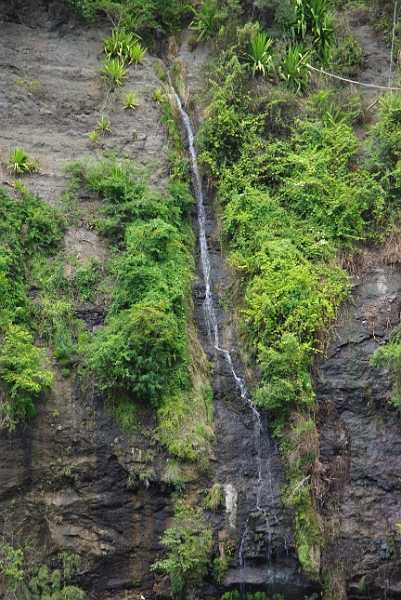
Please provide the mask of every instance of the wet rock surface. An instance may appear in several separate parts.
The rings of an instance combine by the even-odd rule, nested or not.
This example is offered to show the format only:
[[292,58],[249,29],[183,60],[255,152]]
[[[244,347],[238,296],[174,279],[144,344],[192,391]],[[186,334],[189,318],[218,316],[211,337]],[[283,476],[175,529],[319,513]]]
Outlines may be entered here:
[[392,329],[398,323],[401,306],[401,275],[398,265],[386,265],[373,253],[366,250],[363,257],[364,266],[358,269],[354,278],[355,285],[350,303],[342,309],[337,325],[335,338],[330,346],[327,360],[316,366],[315,377],[315,390],[320,409],[320,459],[324,468],[325,490],[322,496],[321,511],[328,525],[336,523],[335,532],[327,550],[327,566],[332,569],[341,564],[351,595],[363,589],[380,594],[388,593],[399,594],[401,590],[400,557],[400,543],[396,523],[400,522],[401,510],[400,456],[401,446],[401,422],[399,411],[390,404],[391,386],[386,369],[377,370],[370,366],[370,358],[377,347],[390,339]]
[[[12,433],[0,432],[0,527],[33,540],[32,555],[40,563],[64,548],[82,556],[82,577],[76,581],[97,599],[167,596],[170,592],[165,578],[157,580],[148,568],[161,554],[160,538],[172,517],[171,488],[162,481],[165,457],[160,455],[150,463],[146,435],[125,435],[104,411],[102,399],[95,395],[92,382],[62,377],[54,360],[55,390],[37,404],[38,414],[27,426]],[[368,366],[376,346],[387,341],[399,320],[401,305],[401,276],[396,261],[390,266],[367,251],[366,260],[356,273],[352,302],[342,310],[327,360],[315,365],[315,389],[319,404],[320,458],[323,484],[319,507],[326,529],[332,532],[322,561],[327,569],[343,569],[351,597],[365,589],[377,594],[401,595],[400,545],[395,524],[401,521],[400,478],[401,424],[399,414],[388,401],[391,391],[388,374]],[[130,69],[126,90],[134,91],[141,103],[133,114],[122,109],[120,92],[108,94],[98,74],[103,38],[109,26],[90,28],[80,23],[74,15],[65,12],[64,2],[27,2],[0,2],[0,84],[4,92],[0,99],[0,159],[7,161],[9,150],[20,144],[40,163],[40,171],[25,177],[27,187],[55,205],[66,182],[62,169],[66,163],[85,156],[100,157],[104,148],[122,151],[142,164],[157,163],[151,176],[155,186],[165,186],[165,135],[158,123],[159,109],[149,100],[150,92],[160,85],[149,62],[140,70]],[[254,413],[242,401],[225,359],[208,344],[201,306],[204,294],[200,272],[194,287],[195,316],[200,339],[209,360],[216,365],[213,378],[217,443],[211,466],[212,480],[199,482],[190,467],[184,470],[185,479],[191,488],[219,483],[225,494],[225,505],[210,517],[220,543],[232,542],[237,548],[224,585],[285,594],[285,598],[299,598],[315,590],[300,574],[291,530],[293,513],[281,505],[281,488],[285,483],[284,466],[276,442],[269,437],[268,415],[261,414],[262,431],[260,447],[256,442]],[[247,376],[241,361],[233,322],[228,316],[232,303],[228,276],[222,259],[218,231],[209,201],[207,231],[214,277],[215,301],[223,346],[231,351],[238,375]],[[87,259],[94,255],[107,259],[108,250],[88,224],[67,231],[65,253]],[[188,71],[189,84],[196,94],[202,85],[199,70],[208,53],[202,45],[191,55],[185,42],[178,58],[197,67]],[[89,146],[87,136],[103,113],[109,115],[113,129],[97,148]],[[100,307],[89,302],[77,306],[77,313],[91,330],[102,325],[104,314]],[[13,179],[3,165],[0,172],[2,184],[12,187]],[[153,414],[143,413],[144,433],[153,423]],[[81,196],[80,202],[91,209],[92,198]],[[208,586],[203,595],[217,595],[216,587]],[[261,462],[262,482],[258,481],[258,455]],[[33,288],[29,292],[33,300],[40,290]],[[259,509],[256,495],[260,489]]]
[[[204,299],[204,286],[198,247],[197,250],[198,280],[194,287],[194,315],[202,345],[209,361],[216,365],[212,382],[214,397],[216,428],[215,462],[213,466],[214,481],[220,484],[226,495],[226,511],[214,520],[214,526],[219,532],[219,537],[234,542],[236,549],[232,563],[225,579],[225,586],[247,585],[247,589],[263,589],[271,593],[282,593],[287,598],[298,598],[314,591],[313,587],[300,575],[293,536],[291,532],[292,512],[287,506],[285,511],[281,501],[281,489],[285,484],[284,466],[276,441],[270,437],[268,415],[260,413],[261,427],[260,437],[257,432],[258,422],[249,405],[242,399],[226,358],[208,342],[206,326],[202,307]],[[216,223],[213,219],[213,207],[205,189],[206,227],[214,291],[214,309],[219,325],[219,334],[222,348],[230,351],[237,374],[246,379],[247,375],[241,362],[234,324],[228,315],[233,314],[228,275],[221,251]],[[198,227],[197,216],[194,214],[193,225],[196,234]]]

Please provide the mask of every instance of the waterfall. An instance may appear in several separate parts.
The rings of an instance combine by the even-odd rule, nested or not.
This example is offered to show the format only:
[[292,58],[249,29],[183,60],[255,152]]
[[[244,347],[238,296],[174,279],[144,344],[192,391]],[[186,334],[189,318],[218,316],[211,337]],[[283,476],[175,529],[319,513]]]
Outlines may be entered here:
[[[199,171],[194,139],[194,133],[189,116],[184,109],[180,99],[169,78],[169,82],[174,94],[188,141],[188,150],[192,174],[194,197],[196,201],[199,232],[200,259],[205,288],[205,297],[202,308],[206,325],[207,336],[210,343],[225,359],[229,367],[242,401],[251,410],[254,422],[254,442],[255,446],[258,478],[257,482],[255,510],[259,512],[265,520],[268,539],[267,559],[270,565],[272,556],[272,539],[269,521],[266,510],[262,508],[262,491],[266,482],[262,472],[262,460],[260,450],[260,443],[263,430],[260,414],[251,399],[245,380],[237,374],[230,352],[225,348],[221,344],[217,318],[213,302],[210,255],[207,242],[206,231],[206,216],[202,186],[202,181]],[[249,517],[246,521],[239,549],[239,563],[241,567],[246,567],[246,547],[249,528]],[[268,480],[270,497],[272,497],[272,488],[269,468]]]

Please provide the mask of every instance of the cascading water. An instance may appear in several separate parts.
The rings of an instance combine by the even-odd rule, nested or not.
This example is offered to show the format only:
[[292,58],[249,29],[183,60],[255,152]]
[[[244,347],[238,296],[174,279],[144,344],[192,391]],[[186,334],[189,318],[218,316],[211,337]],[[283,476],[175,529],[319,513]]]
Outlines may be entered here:
[[[255,509],[264,518],[267,534],[267,560],[271,565],[272,553],[272,538],[269,520],[266,510],[262,506],[262,491],[268,487],[265,496],[265,501],[273,496],[270,471],[263,476],[262,470],[261,445],[261,438],[263,431],[261,417],[250,397],[245,380],[237,374],[230,352],[221,345],[217,316],[213,304],[212,282],[211,275],[211,263],[206,234],[206,214],[202,186],[202,182],[199,171],[194,141],[194,133],[190,119],[183,107],[180,99],[169,78],[169,82],[175,97],[188,140],[188,151],[190,159],[193,183],[194,196],[196,201],[199,233],[200,259],[205,288],[205,298],[202,306],[209,343],[225,358],[241,398],[242,402],[250,408],[254,422],[253,428],[258,480],[257,479]],[[241,567],[246,567],[246,549],[249,530],[249,516],[246,521],[239,549],[239,563]]]

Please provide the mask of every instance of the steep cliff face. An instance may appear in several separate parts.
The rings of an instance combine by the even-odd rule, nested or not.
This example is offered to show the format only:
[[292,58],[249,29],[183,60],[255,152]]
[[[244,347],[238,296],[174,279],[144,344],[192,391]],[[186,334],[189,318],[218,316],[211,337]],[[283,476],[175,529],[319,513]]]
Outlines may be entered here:
[[[82,574],[78,581],[95,598],[137,598],[140,592],[163,597],[169,593],[168,581],[148,569],[161,553],[160,537],[173,517],[171,498],[173,487],[163,479],[167,458],[163,452],[149,459],[149,433],[154,426],[154,413],[144,410],[140,417],[142,431],[126,436],[110,416],[104,414],[103,401],[90,382],[83,383],[75,376],[65,379],[54,359],[55,389],[38,403],[36,418],[11,434],[0,432],[0,527],[30,541],[32,561],[49,561],[64,549],[82,556]],[[378,344],[388,340],[393,327],[398,323],[401,304],[401,277],[396,259],[381,260],[377,253],[365,250],[355,273],[352,301],[342,311],[327,358],[315,367],[315,389],[319,403],[320,473],[315,473],[317,503],[326,535],[322,566],[337,578],[339,589],[348,581],[350,595],[400,593],[399,559],[400,549],[395,524],[401,520],[399,458],[401,433],[399,413],[387,403],[391,389],[387,373],[369,367],[369,358]],[[157,123],[159,114],[149,95],[160,84],[149,62],[140,70],[130,69],[130,83],[141,104],[133,117],[116,108],[120,99],[112,94],[105,96],[98,71],[102,42],[108,26],[81,27],[74,16],[65,12],[63,2],[13,2],[0,2],[0,79],[6,91],[0,105],[1,134],[0,155],[3,160],[14,145],[26,146],[41,165],[40,172],[26,177],[27,186],[54,204],[65,182],[61,171],[66,162],[88,155],[100,156],[103,149],[126,152],[141,164],[158,163],[151,178],[157,187],[165,185],[165,133]],[[213,376],[216,442],[209,475],[201,475],[189,464],[183,466],[183,478],[191,495],[218,482],[225,493],[225,505],[209,516],[215,532],[216,546],[236,545],[232,563],[224,581],[229,588],[245,585],[295,598],[316,590],[300,573],[292,532],[292,510],[281,505],[281,489],[285,483],[284,465],[276,442],[269,435],[268,415],[262,414],[259,422],[253,411],[242,401],[226,360],[208,344],[201,308],[204,291],[200,269],[194,289],[194,313],[200,340],[210,362],[215,365]],[[231,349],[239,375],[244,375],[233,325],[224,308],[230,305],[230,291],[211,203],[207,207],[207,229],[216,295],[215,307],[225,348]],[[109,249],[91,228],[90,218],[67,232],[65,255],[108,257]],[[105,110],[113,115],[111,135],[103,138],[101,149],[89,148],[87,135]],[[193,56],[184,45],[179,58],[187,62],[190,88],[202,85],[197,71],[205,57],[199,48]],[[91,330],[102,323],[104,312],[100,305],[82,304],[77,311]],[[92,215],[92,200],[82,194],[81,201],[87,215]],[[212,583],[204,588],[203,595],[218,595],[218,589]],[[12,179],[3,168],[2,184],[11,187]]]
[[388,341],[393,327],[398,323],[401,304],[401,277],[397,263],[390,264],[373,252],[364,250],[354,276],[355,285],[350,304],[343,308],[327,358],[316,367],[315,386],[320,412],[321,510],[329,536],[326,553],[327,569],[336,570],[338,580],[349,580],[349,593],[400,593],[400,543],[396,525],[400,519],[400,495],[399,462],[401,423],[399,413],[388,401],[391,391],[387,372],[374,370],[369,364],[370,357],[379,345]]

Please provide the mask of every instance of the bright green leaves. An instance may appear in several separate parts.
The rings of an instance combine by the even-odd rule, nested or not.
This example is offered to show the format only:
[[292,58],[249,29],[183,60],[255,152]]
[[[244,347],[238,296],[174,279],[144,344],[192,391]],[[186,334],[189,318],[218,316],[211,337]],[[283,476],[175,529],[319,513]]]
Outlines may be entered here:
[[302,44],[290,44],[287,49],[286,53],[283,58],[278,70],[280,78],[285,82],[289,90],[295,93],[300,93],[305,91],[308,86],[308,70],[307,65],[310,58],[310,54]]
[[15,175],[22,174],[32,171],[38,168],[38,162],[31,160],[29,155],[24,149],[20,147],[16,147],[13,151],[10,151],[8,168],[9,168],[11,174]]
[[[0,351],[0,375],[1,385],[0,390],[0,428],[13,429],[19,421],[33,416],[35,412],[33,401],[44,389],[52,387],[53,377],[52,371],[45,367],[45,351],[34,346],[32,335],[25,329],[18,325],[9,325],[5,333]],[[1,392],[2,387],[4,396]]]
[[[313,398],[309,370],[316,352],[320,351],[319,332],[334,319],[339,305],[348,293],[348,276],[336,263],[338,247],[351,248],[354,241],[368,237],[370,225],[382,214],[385,199],[382,189],[369,174],[350,166],[358,151],[358,143],[349,126],[342,122],[328,126],[321,122],[305,121],[296,123],[291,137],[286,141],[264,140],[251,112],[252,102],[248,97],[242,106],[237,105],[231,88],[221,86],[206,116],[203,158],[207,160],[214,176],[219,176],[219,195],[224,208],[222,216],[223,228],[232,249],[231,261],[242,275],[244,300],[243,317],[248,349],[259,365],[264,377],[255,400],[276,411],[277,423],[283,423],[290,411],[301,404],[311,405]],[[235,152],[227,153],[229,139]],[[255,124],[246,128],[238,124],[247,122]],[[231,117],[229,125],[224,118],[228,111]],[[231,74],[231,82],[238,73],[237,69]]]
[[269,50],[273,42],[273,38],[267,38],[267,36],[264,32],[259,32],[252,41],[250,47],[250,51],[247,57],[252,66],[252,72],[254,76],[257,72],[264,76],[274,70],[274,64],[272,56]]
[[30,331],[31,326],[32,308],[27,295],[28,287],[28,273],[34,257],[50,255],[61,241],[63,229],[60,220],[54,210],[39,198],[24,192],[17,198],[12,198],[1,188],[0,193],[0,238],[2,242],[0,248],[0,428],[14,429],[17,423],[35,414],[34,400],[42,391],[52,386],[52,372],[45,364],[45,351],[35,346],[33,337]]
[[180,594],[184,589],[191,590],[198,590],[202,584],[203,578],[207,575],[213,541],[213,536],[211,527],[207,525],[201,507],[188,508],[182,500],[177,502],[172,526],[166,530],[161,542],[167,550],[167,558],[156,562],[150,569],[154,570],[159,569],[164,571],[170,576],[173,594]]
[[197,32],[197,39],[200,41],[207,40],[218,31],[218,23],[216,18],[218,11],[218,3],[214,0],[204,0],[201,4],[199,11],[192,7],[194,18],[188,28]]
[[401,177],[401,95],[392,92],[380,100],[379,120],[377,124],[373,127],[370,139],[368,142],[369,157],[368,162],[368,168],[373,174],[375,178],[384,188],[392,201],[398,206],[400,205]]
[[171,195],[164,196],[149,189],[146,174],[125,161],[109,161],[98,163],[74,164],[69,170],[80,177],[84,185],[100,194],[103,201],[97,221],[97,228],[118,246],[110,266],[110,274],[115,282],[111,295],[113,300],[104,328],[96,334],[86,348],[88,366],[97,373],[101,388],[105,390],[115,411],[128,400],[133,404],[146,401],[160,407],[169,398],[187,392],[191,387],[191,366],[187,325],[187,308],[194,265],[190,250],[193,238],[185,219],[193,202],[186,186],[175,181],[171,188]]

